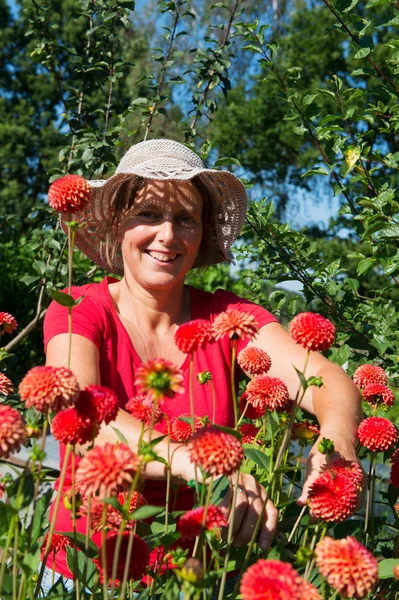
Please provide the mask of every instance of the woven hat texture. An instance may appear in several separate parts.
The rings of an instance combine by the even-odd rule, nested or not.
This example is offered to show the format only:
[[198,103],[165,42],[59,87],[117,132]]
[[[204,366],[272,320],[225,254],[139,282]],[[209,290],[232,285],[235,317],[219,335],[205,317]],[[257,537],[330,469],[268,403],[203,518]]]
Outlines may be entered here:
[[247,202],[245,189],[239,179],[229,172],[207,169],[201,158],[183,144],[168,139],[155,139],[139,143],[131,147],[121,160],[113,176],[106,180],[90,180],[91,194],[90,201],[82,211],[61,216],[61,225],[65,231],[68,220],[78,221],[82,226],[76,231],[75,244],[85,255],[102,268],[116,274],[123,274],[123,262],[120,246],[115,239],[115,250],[107,257],[104,250],[105,242],[112,220],[112,199],[122,184],[127,195],[137,190],[137,183],[143,180],[189,180],[196,176],[206,185],[212,202],[212,213],[214,217],[215,245],[215,255],[213,263],[230,260],[229,249],[238,236],[245,218]]

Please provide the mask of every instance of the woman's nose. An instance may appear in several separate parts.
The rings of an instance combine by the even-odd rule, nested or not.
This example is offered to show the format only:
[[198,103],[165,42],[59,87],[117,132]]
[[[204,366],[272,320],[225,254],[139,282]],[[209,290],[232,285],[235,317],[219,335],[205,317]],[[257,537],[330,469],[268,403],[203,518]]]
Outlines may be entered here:
[[159,240],[166,243],[174,240],[175,237],[174,224],[172,220],[166,218],[160,223],[159,228]]

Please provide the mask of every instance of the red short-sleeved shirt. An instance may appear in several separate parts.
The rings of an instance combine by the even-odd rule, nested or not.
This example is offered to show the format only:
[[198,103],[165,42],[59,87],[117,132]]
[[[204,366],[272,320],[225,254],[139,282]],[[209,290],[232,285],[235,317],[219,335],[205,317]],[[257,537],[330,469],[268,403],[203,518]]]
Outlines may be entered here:
[[[101,384],[114,390],[119,397],[121,409],[138,392],[134,384],[136,370],[143,363],[135,350],[132,342],[114,307],[107,285],[115,280],[107,277],[101,283],[72,288],[72,295],[76,298],[84,296],[80,304],[72,310],[72,332],[84,336],[95,344],[99,351]],[[200,371],[211,370],[217,392],[216,413],[216,423],[225,426],[233,426],[232,396],[230,383],[231,361],[231,341],[226,337],[199,350],[194,355],[194,385],[195,413],[199,416],[212,415],[212,395],[211,386],[198,384],[196,376]],[[191,318],[213,320],[217,314],[231,308],[252,314],[256,318],[259,328],[277,319],[265,309],[230,292],[218,290],[213,294],[190,287],[191,299]],[[44,321],[44,343],[46,348],[50,339],[59,334],[68,332],[68,310],[55,302],[51,302]],[[189,366],[190,358],[188,354],[181,367],[184,378],[183,384],[186,391],[165,403],[164,411],[171,418],[190,412],[189,389]],[[144,494],[150,504],[165,505],[165,482],[147,481],[145,485]],[[185,510],[192,507],[193,499],[191,488],[180,488],[174,503],[176,510]],[[65,509],[61,503],[57,516],[56,531],[72,531],[70,512]],[[60,552],[56,557],[55,571],[70,577],[71,574],[66,564],[65,552]],[[86,519],[80,517],[77,521],[77,530],[86,533]],[[71,486],[71,472],[69,464],[64,487]],[[237,353],[247,345],[248,339],[238,340]],[[60,448],[61,465],[65,454],[65,447],[61,443]],[[95,534],[93,541],[99,544],[101,534]],[[80,460],[76,456],[76,463]]]

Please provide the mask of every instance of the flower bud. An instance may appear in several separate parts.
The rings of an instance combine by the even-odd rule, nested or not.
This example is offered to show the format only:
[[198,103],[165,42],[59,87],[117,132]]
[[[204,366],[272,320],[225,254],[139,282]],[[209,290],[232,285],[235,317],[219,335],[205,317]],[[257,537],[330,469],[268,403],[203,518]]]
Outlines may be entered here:
[[41,435],[41,431],[39,426],[35,424],[32,424],[28,423],[25,430],[26,430],[26,434],[28,438],[32,438],[39,439]]
[[204,576],[204,571],[203,566],[200,560],[195,558],[188,558],[179,573],[181,579],[190,583],[195,584],[202,580]]
[[333,441],[327,438],[323,438],[318,445],[318,448],[319,452],[327,456],[331,455],[335,452],[335,448],[334,443]]
[[212,380],[212,374],[211,372],[206,370],[207,371],[205,371],[198,373],[197,378],[199,384],[203,385]]

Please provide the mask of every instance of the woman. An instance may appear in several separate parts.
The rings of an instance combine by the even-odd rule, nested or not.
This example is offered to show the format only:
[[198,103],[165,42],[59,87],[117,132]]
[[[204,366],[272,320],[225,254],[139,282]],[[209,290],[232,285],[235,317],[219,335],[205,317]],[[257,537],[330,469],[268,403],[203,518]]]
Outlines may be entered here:
[[[101,283],[73,289],[74,297],[84,296],[83,301],[73,309],[72,368],[82,388],[91,384],[101,384],[112,388],[119,397],[121,409],[116,421],[102,428],[95,443],[118,442],[116,428],[124,435],[132,449],[136,449],[142,425],[122,408],[136,394],[134,373],[141,364],[151,359],[163,357],[182,367],[188,390],[188,357],[175,346],[174,335],[179,325],[195,318],[212,319],[220,312],[232,307],[253,314],[260,325],[260,334],[248,344],[264,349],[273,360],[270,375],[282,378],[293,398],[299,385],[294,366],[303,370],[306,353],[265,309],[222,290],[209,294],[189,287],[183,282],[186,275],[193,266],[205,266],[229,259],[228,249],[237,237],[245,216],[246,196],[242,184],[231,173],[208,170],[199,157],[181,144],[168,140],[151,140],[132,147],[119,164],[115,176],[104,182],[91,182],[91,199],[86,209],[71,217],[82,224],[76,235],[76,245],[96,263],[111,272],[122,275],[122,280],[107,278]],[[340,367],[330,363],[320,354],[312,353],[306,374],[322,376],[323,388],[308,388],[301,406],[318,417],[322,437],[333,439],[337,452],[350,460],[357,460],[354,447],[356,426],[360,417],[359,397],[355,387]],[[216,424],[231,426],[233,417],[230,387],[230,340],[222,340],[195,354],[194,374],[209,369],[213,374],[218,394]],[[265,490],[249,474],[240,474],[234,525],[234,543],[239,546],[248,542],[265,499]],[[48,366],[66,366],[68,353],[67,310],[53,302],[46,315],[45,340]],[[172,443],[172,478],[181,487],[176,499],[176,509],[190,509],[193,501],[192,492],[186,485],[195,475],[185,446]],[[146,470],[145,497],[153,504],[163,504],[165,495],[165,470],[162,462],[150,462]],[[259,544],[265,550],[269,545],[276,531],[277,511],[269,500],[259,536]],[[195,411],[199,416],[212,415],[212,398],[209,386],[201,386],[195,382]],[[315,444],[309,459],[309,474],[298,503],[305,504],[309,486],[325,460]],[[188,391],[164,405],[165,412],[171,417],[190,412]],[[55,530],[71,530],[70,513],[61,509]],[[55,570],[70,577],[64,553],[57,555]],[[158,453],[166,459],[168,446],[166,439],[157,446]],[[223,502],[225,510],[229,511],[232,494],[230,490]],[[238,351],[247,345],[246,340],[240,340]],[[84,531],[84,524],[79,519],[78,529]]]

